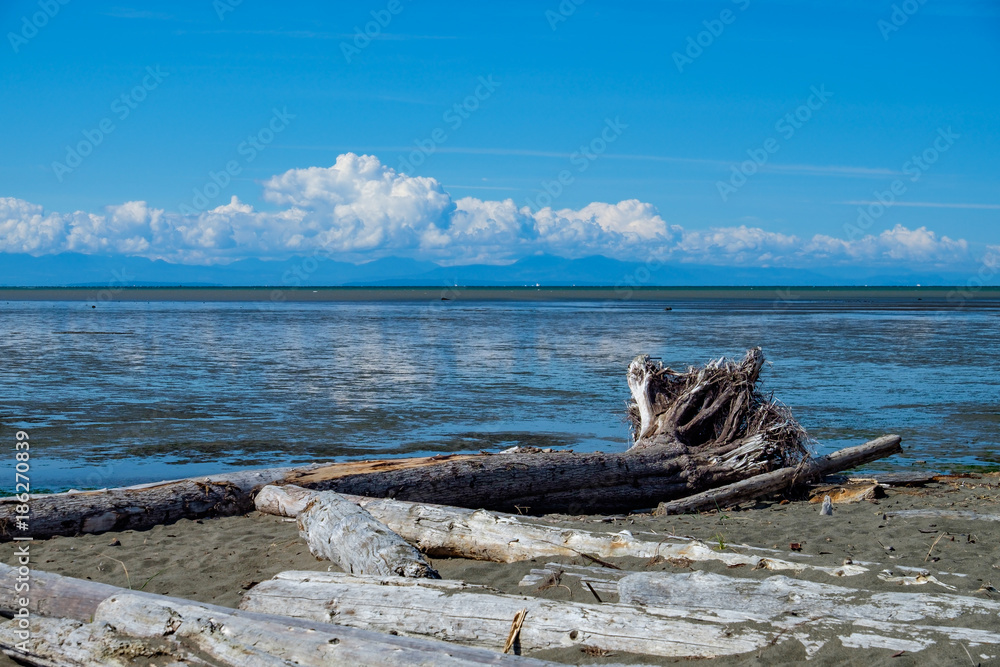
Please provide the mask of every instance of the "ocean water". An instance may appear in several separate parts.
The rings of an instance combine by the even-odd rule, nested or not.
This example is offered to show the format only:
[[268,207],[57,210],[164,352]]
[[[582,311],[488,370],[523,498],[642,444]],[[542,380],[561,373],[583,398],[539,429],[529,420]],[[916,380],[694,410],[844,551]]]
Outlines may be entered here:
[[314,461],[501,449],[515,445],[567,447],[579,451],[621,451],[628,447],[625,369],[635,354],[650,354],[677,368],[722,356],[741,356],[748,347],[761,345],[771,365],[764,371],[764,387],[789,406],[816,441],[820,453],[892,432],[902,434],[905,454],[872,465],[876,469],[916,467],[949,470],[1000,464],[1000,316],[995,306],[954,310],[916,303],[788,300],[695,299],[603,301],[446,301],[430,300],[280,302],[160,302],[0,301],[0,429],[12,470],[15,431],[30,433],[32,488],[57,489],[114,486],[216,472],[236,467],[286,465]]

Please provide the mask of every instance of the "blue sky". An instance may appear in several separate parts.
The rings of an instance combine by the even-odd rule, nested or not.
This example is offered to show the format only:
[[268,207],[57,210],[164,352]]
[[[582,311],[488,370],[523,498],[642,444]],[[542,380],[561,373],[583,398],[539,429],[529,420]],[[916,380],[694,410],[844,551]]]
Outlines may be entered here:
[[507,262],[536,253],[764,266],[847,266],[859,263],[975,269],[999,254],[1000,4],[985,1],[833,2],[730,1],[429,3],[408,0],[280,5],[253,0],[143,3],[15,0],[0,7],[0,92],[0,250],[40,255],[67,251],[135,255],[188,263],[226,262],[245,257],[280,258],[317,252],[353,262],[401,255],[446,263]]

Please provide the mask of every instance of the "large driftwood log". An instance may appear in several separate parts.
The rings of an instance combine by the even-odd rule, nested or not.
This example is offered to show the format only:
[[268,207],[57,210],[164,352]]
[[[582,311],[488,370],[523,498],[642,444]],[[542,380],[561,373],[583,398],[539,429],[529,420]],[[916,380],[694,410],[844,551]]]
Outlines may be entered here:
[[333,561],[346,572],[360,574],[440,578],[436,571],[429,565],[420,552],[358,505],[333,492],[318,492],[296,516],[300,533],[315,556]]
[[[343,641],[343,628],[321,623],[306,627],[290,624],[285,617],[251,618],[193,603],[186,604],[124,593],[103,601],[98,607],[93,622],[85,624],[74,621],[45,619],[39,625],[46,631],[46,642],[33,642],[27,656],[55,657],[51,665],[77,664],[90,666],[135,664],[135,659],[181,657],[179,664],[243,667],[284,667],[291,665],[322,667],[330,665],[382,667],[387,664],[459,665],[476,664],[498,664],[497,656],[480,651],[479,655],[437,642],[423,642],[423,651],[406,650],[379,642],[366,643]],[[8,654],[23,658],[25,652],[9,647],[17,637],[8,624],[0,627],[0,644]],[[543,665],[552,664],[515,659],[502,663]],[[208,658],[207,662],[194,657],[199,655]]]
[[[285,630],[293,627],[298,633],[325,633],[342,649],[343,661],[326,663],[344,665],[364,664],[379,667],[402,667],[410,665],[534,665],[549,664],[495,653],[491,651],[454,646],[419,638],[402,637],[350,627],[320,623],[280,615],[262,614],[137,591],[129,591],[113,586],[32,569],[30,594],[27,607],[34,625],[42,618],[59,618],[86,624],[97,618],[104,602],[127,595],[164,608],[198,607],[199,614],[207,612],[218,618],[235,618],[272,624]],[[0,563],[0,611],[10,616],[19,612],[22,593],[16,592],[18,569]],[[53,623],[50,627],[53,637],[74,632],[82,633],[77,636],[104,636],[95,628],[82,629],[71,625]],[[7,643],[8,632],[17,628],[9,623],[4,629],[0,646],[10,648],[22,640],[15,632],[8,639],[18,639],[12,646]],[[73,664],[56,660],[53,664]]]
[[[634,397],[629,412],[636,436],[635,446],[623,453],[518,452],[489,455],[460,455],[311,466],[306,468],[244,472],[130,488],[36,497],[32,499],[31,537],[144,528],[185,518],[243,513],[250,507],[252,490],[265,484],[290,484],[348,494],[535,514],[617,512],[652,507],[659,503],[722,487],[772,470],[793,467],[808,460],[806,434],[784,406],[763,395],[757,387],[764,356],[755,348],[741,362],[719,360],[679,373],[640,356],[629,366],[628,379]],[[16,498],[0,500],[0,539],[14,536]]]
[[745,627],[737,629],[678,618],[659,618],[633,606],[580,604],[481,592],[477,589],[462,590],[460,583],[417,579],[360,577],[337,573],[285,572],[248,590],[240,608],[259,612],[278,612],[298,618],[349,625],[353,627],[440,639],[459,644],[502,650],[516,614],[523,609],[528,610],[519,634],[520,651],[527,652],[573,646],[590,646],[608,651],[679,657],[710,657],[743,653],[768,645],[776,633]]
[[[451,642],[484,646],[502,645],[515,612],[528,609],[520,634],[523,652],[582,644],[605,650],[675,657],[709,657],[747,652],[785,641],[799,641],[810,656],[832,640],[852,649],[877,647],[916,652],[936,643],[970,643],[1000,646],[1000,633],[945,625],[926,625],[892,619],[895,612],[912,619],[956,620],[954,614],[996,614],[992,606],[977,609],[976,600],[947,596],[874,595],[774,576],[762,583],[703,573],[682,579],[650,573],[632,573],[617,583],[627,603],[584,604],[486,593],[479,588],[464,590],[459,582],[356,577],[337,573],[284,572],[246,592],[241,608],[264,611],[279,609],[292,616],[318,620],[331,619],[357,627],[393,629],[403,634],[444,638]],[[717,601],[698,587],[705,582],[711,591],[736,587]],[[837,600],[837,595],[858,595],[859,601]],[[827,612],[826,603],[835,605],[834,615]]]
[[[431,557],[457,557],[498,562],[516,562],[540,557],[585,555],[600,557],[676,558],[697,561],[717,561],[727,565],[795,571],[821,571],[836,576],[850,576],[866,572],[867,568],[851,564],[835,567],[826,567],[776,558],[742,554],[732,550],[718,551],[696,541],[681,543],[655,542],[637,539],[628,530],[612,535],[526,522],[524,517],[485,511],[393,500],[345,496],[347,500],[358,503],[380,522]],[[319,492],[292,486],[267,486],[258,493],[255,503],[261,512],[291,517],[297,516]]]
[[670,514],[679,514],[707,509],[723,508],[772,494],[795,485],[815,480],[830,473],[855,467],[900,452],[901,437],[894,435],[888,435],[858,446],[846,448],[822,457],[805,460],[794,466],[760,474],[738,482],[672,501],[660,503],[655,513],[659,515]]
[[557,579],[563,585],[580,582],[573,590],[587,598],[592,595],[587,585],[609,600],[652,607],[685,608],[696,614],[714,613],[738,623],[741,619],[761,622],[777,620],[785,616],[803,618],[821,612],[825,618],[846,621],[865,620],[874,622],[961,621],[977,616],[993,619],[1000,616],[1000,602],[956,594],[879,592],[776,575],[761,579],[734,577],[699,570],[679,573],[657,571],[637,572],[548,562],[545,567],[532,569],[520,582],[518,586],[542,588],[549,586]]
[[26,534],[15,529],[15,506],[22,503],[15,497],[0,498],[0,540],[9,540],[13,537],[23,535],[39,539],[59,535],[70,536],[82,533],[97,533],[115,530],[142,529],[173,522],[183,518],[194,519],[211,516],[225,516],[247,513],[253,506],[251,491],[263,485],[281,481],[291,474],[306,472],[323,466],[311,466],[307,468],[284,468],[246,471],[112,489],[37,495],[31,497],[30,533]]

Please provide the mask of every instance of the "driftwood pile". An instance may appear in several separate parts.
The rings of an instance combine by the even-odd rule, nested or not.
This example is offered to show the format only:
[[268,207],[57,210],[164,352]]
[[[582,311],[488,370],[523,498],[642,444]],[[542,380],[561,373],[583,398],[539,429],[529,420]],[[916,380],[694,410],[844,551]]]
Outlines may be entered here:
[[[950,638],[956,631],[983,643],[1000,644],[1000,635],[933,626],[936,610],[964,610],[969,602],[960,596],[901,594],[876,599],[846,587],[799,582],[784,575],[808,570],[843,579],[870,571],[864,563],[822,568],[794,555],[754,556],[712,549],[695,541],[648,542],[624,532],[611,535],[548,526],[526,514],[638,511],[677,513],[725,507],[773,494],[900,451],[899,436],[887,436],[822,457],[810,456],[808,435],[787,409],[757,388],[764,357],[757,348],[740,361],[720,360],[681,373],[639,356],[628,368],[633,447],[621,454],[524,451],[326,465],[239,473],[119,489],[33,497],[31,538],[131,529],[191,518],[261,512],[294,518],[313,555],[338,565],[342,573],[286,572],[247,591],[239,611],[122,589],[35,571],[28,605],[34,634],[26,641],[15,619],[0,626],[0,648],[19,660],[38,665],[123,665],[140,658],[168,665],[258,665],[549,664],[512,654],[577,645],[608,651],[676,657],[708,657],[749,652],[782,641],[800,640],[810,651],[818,650],[817,627],[801,627],[786,620],[792,600],[821,600],[827,627],[845,626],[844,645],[852,641],[847,626],[859,619],[896,620],[881,644],[914,648],[927,637]],[[501,594],[482,586],[441,579],[426,557],[454,557],[501,562],[578,555],[597,563],[616,556],[709,561],[786,573],[750,583],[709,574],[632,573],[608,569],[585,579],[596,605]],[[0,565],[0,609],[10,614],[26,605],[14,594],[17,569]],[[0,526],[7,538],[19,536],[11,527],[13,503],[1,501]]]

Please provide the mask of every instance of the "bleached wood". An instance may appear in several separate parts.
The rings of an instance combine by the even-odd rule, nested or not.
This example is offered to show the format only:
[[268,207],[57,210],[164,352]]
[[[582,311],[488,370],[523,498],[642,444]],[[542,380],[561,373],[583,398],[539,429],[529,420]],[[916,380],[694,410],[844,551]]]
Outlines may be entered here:
[[[920,620],[960,620],[970,613],[996,615],[996,609],[977,607],[975,599],[949,600],[958,596],[885,595],[878,599],[856,590],[773,577],[745,598],[731,592],[716,604],[710,593],[735,582],[727,576],[716,581],[691,579],[666,595],[656,587],[644,587],[638,577],[656,573],[629,574],[623,591],[633,603],[582,604],[460,590],[435,581],[413,579],[356,577],[335,573],[284,572],[248,591],[240,608],[257,610],[282,609],[288,615],[317,620],[333,619],[356,627],[394,629],[403,634],[441,638],[454,642],[500,649],[507,634],[514,614],[523,607],[529,609],[521,633],[522,650],[531,651],[581,643],[606,650],[675,657],[705,657],[746,652],[758,647],[791,640],[799,641],[810,655],[836,637],[846,646],[910,647],[914,652],[935,643],[974,643],[1000,647],[1000,634],[990,631],[913,622]],[[655,604],[639,604],[638,590],[646,596],[661,596]],[[861,601],[836,601],[842,595],[859,595]],[[709,591],[699,591],[697,585],[709,581]],[[738,584],[753,587],[758,583],[742,580]],[[900,613],[908,622],[893,617]],[[695,600],[684,600],[692,592]]]
[[560,573],[560,583],[573,585],[571,589],[586,597],[590,592],[576,581],[586,581],[609,600],[617,599],[621,604],[640,605],[652,614],[679,615],[689,619],[725,623],[766,623],[791,633],[812,654],[835,636],[840,638],[844,646],[857,648],[880,647],[895,650],[917,651],[937,642],[973,642],[1000,646],[1000,634],[969,628],[926,624],[930,622],[995,624],[1000,616],[1000,602],[959,595],[868,591],[836,585],[799,580],[778,575],[759,580],[727,576],[701,571],[686,573],[620,571],[550,562],[544,568],[532,570],[521,582],[521,586],[544,586]]
[[513,619],[522,608],[528,610],[518,638],[523,652],[587,645],[609,651],[673,657],[710,657],[743,653],[761,648],[776,639],[774,631],[749,627],[731,628],[712,623],[700,623],[681,618],[658,618],[632,606],[609,604],[583,604],[478,592],[455,591],[430,580],[389,577],[358,577],[339,573],[285,572],[246,591],[240,609],[272,613],[386,632],[395,631],[405,635],[429,637],[466,645],[502,650]]
[[653,421],[653,407],[649,389],[652,377],[648,367],[648,358],[644,356],[639,356],[630,363],[627,374],[627,382],[631,395],[637,406],[640,416],[640,424],[633,435],[636,442],[650,433]]
[[[873,592],[837,585],[800,580],[778,575],[771,576],[761,580],[732,577],[703,571],[686,573],[650,572],[626,573],[617,583],[621,603],[654,606],[682,607],[701,610],[727,610],[744,615],[750,620],[769,621],[785,615],[803,616],[819,612],[826,617],[847,620],[864,619],[881,622],[911,622],[929,620],[953,620],[976,615],[1000,619],[1000,602],[958,595],[891,592]],[[618,571],[604,577],[616,577]]]
[[314,555],[334,562],[344,571],[357,574],[386,575],[439,578],[437,573],[416,549],[358,505],[333,492],[319,492],[313,496],[297,516],[299,530]]
[[199,658],[186,653],[180,647],[165,641],[146,641],[121,635],[105,623],[85,624],[75,620],[52,618],[32,618],[31,623],[31,637],[26,640],[17,634],[16,621],[10,621],[0,624],[0,651],[23,663],[40,667],[130,667],[142,658],[162,667],[203,667],[211,664]]
[[[867,568],[852,564],[831,567],[738,553],[731,550],[719,551],[695,541],[680,544],[639,540],[626,530],[612,535],[544,525],[510,514],[393,500],[345,496],[348,500],[358,503],[393,531],[431,557],[457,557],[498,562],[516,562],[540,557],[588,555],[603,558],[619,556],[681,558],[697,561],[718,561],[728,565],[742,565],[773,570],[820,571],[836,576],[852,576],[866,572]],[[277,511],[286,516],[294,516],[317,492],[289,486],[263,488],[258,495],[258,507],[263,511]]]
[[[34,622],[54,617],[88,623],[96,616],[102,603],[117,596],[128,595],[166,607],[192,605],[213,614],[234,616],[244,619],[273,623],[284,628],[296,628],[306,631],[333,633],[347,654],[369,652],[378,659],[371,664],[387,667],[446,664],[459,665],[538,665],[547,664],[512,656],[503,656],[490,651],[450,645],[419,638],[402,637],[350,627],[330,625],[288,617],[237,610],[138,591],[129,591],[113,586],[32,569],[28,609]],[[17,569],[0,563],[0,611],[12,614],[19,609],[19,595],[14,588]],[[400,581],[416,581],[397,577],[391,577]],[[477,587],[466,585],[471,591]]]
[[805,616],[818,610],[828,617],[837,619],[906,622],[929,620],[948,621],[975,616],[1000,617],[1000,601],[951,594],[876,592],[838,585],[795,579],[780,575],[757,579],[727,576],[703,571],[681,572],[638,572],[562,563],[547,563],[544,568],[533,568],[518,584],[523,587],[543,587],[558,574],[562,584],[579,584],[572,587],[576,594],[590,595],[581,583],[586,580],[599,592],[615,598],[622,603],[659,607],[683,607],[698,613],[724,613],[759,621],[771,621],[786,615]]

